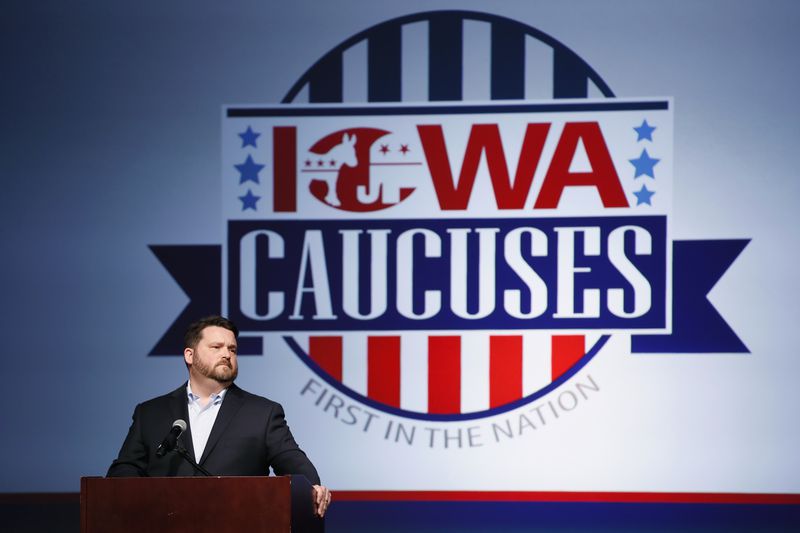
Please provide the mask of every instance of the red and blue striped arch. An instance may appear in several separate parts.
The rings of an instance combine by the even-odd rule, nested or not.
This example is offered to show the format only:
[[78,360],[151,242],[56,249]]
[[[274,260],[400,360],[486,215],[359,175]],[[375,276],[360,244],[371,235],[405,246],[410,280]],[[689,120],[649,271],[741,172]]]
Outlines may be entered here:
[[528,394],[523,394],[523,334],[488,334],[488,375],[484,377],[488,382],[488,408],[479,410],[462,410],[462,337],[458,335],[428,335],[427,340],[427,410],[404,409],[401,404],[401,348],[403,340],[402,335],[366,335],[366,391],[357,391],[346,383],[343,370],[344,344],[342,335],[285,336],[284,340],[297,356],[322,379],[344,394],[376,409],[408,418],[445,421],[476,419],[499,414],[530,403],[555,390],[580,370],[602,349],[611,336],[602,335],[587,346],[586,335],[554,335],[550,336],[549,375],[539,377],[547,384]]

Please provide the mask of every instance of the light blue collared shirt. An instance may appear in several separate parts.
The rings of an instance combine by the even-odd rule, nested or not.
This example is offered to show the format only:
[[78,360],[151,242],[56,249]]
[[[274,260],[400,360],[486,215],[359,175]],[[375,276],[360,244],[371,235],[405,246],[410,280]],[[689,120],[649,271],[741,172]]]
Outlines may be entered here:
[[203,407],[199,397],[192,392],[190,383],[187,382],[188,409],[190,422],[190,427],[193,445],[195,460],[199,462],[201,458],[209,438],[212,429],[227,390],[227,388],[222,390],[217,394],[212,395],[210,400]]

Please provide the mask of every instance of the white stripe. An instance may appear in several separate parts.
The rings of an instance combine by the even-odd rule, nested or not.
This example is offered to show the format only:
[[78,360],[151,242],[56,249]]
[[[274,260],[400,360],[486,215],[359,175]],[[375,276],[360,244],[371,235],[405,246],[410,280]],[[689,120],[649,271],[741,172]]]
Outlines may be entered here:
[[291,102],[294,103],[309,103],[309,83],[305,83],[295,97]]
[[603,98],[604,96],[601,91],[593,81],[587,79],[587,88],[588,86],[587,95],[588,98]]
[[402,409],[416,412],[427,412],[428,402],[428,353],[427,334],[416,332],[403,332],[401,339],[400,354],[401,358],[400,365],[400,405]]
[[342,381],[344,385],[361,394],[366,396],[367,392],[367,372],[368,368],[367,357],[367,337],[363,335],[343,335],[342,358]]
[[525,42],[525,99],[529,100],[542,99],[553,99],[553,48],[532,37],[526,37]]
[[293,338],[296,342],[298,346],[302,351],[305,354],[310,357],[310,335],[294,335]]
[[491,96],[491,25],[485,22],[465,20],[463,24],[463,88],[462,97],[463,101],[476,100],[489,100]]
[[343,102],[358,103],[367,102],[368,98],[367,81],[367,41],[363,40],[344,51],[342,60],[343,92]]
[[599,340],[603,334],[591,331],[584,334],[584,346],[586,352],[590,351]]
[[525,333],[523,336],[523,361],[522,392],[523,396],[529,395],[539,390],[551,382],[552,366],[551,355],[552,351],[551,346],[551,335],[542,333]]
[[466,332],[461,334],[461,412],[465,413],[485,410],[489,408],[489,335],[485,332]]
[[401,34],[401,99],[405,102],[423,102],[428,100],[428,23],[424,22],[402,25]]

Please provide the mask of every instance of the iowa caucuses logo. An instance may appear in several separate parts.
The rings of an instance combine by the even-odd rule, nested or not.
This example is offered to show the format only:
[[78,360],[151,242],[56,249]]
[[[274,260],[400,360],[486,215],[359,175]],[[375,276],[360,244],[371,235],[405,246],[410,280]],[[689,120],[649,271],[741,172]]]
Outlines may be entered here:
[[[283,343],[307,365],[315,383],[364,408],[417,420],[471,420],[514,410],[549,395],[597,356],[613,335],[630,336],[630,354],[748,351],[705,296],[746,244],[746,240],[681,241],[673,236],[673,101],[669,98],[616,98],[598,74],[565,45],[525,24],[487,14],[451,11],[419,14],[388,21],[350,38],[315,62],[278,105],[225,107],[222,129],[222,197],[225,239],[221,246],[151,247],[192,299],[188,307],[153,350],[154,355],[176,352],[170,344],[188,319],[203,313],[224,312],[242,328],[242,352],[262,354],[266,340]],[[463,28],[483,27],[489,63],[471,62],[464,52]],[[469,99],[464,79],[485,79],[484,100]],[[221,268],[200,274],[190,264],[201,256]],[[349,51],[366,43],[366,63],[353,66]]]

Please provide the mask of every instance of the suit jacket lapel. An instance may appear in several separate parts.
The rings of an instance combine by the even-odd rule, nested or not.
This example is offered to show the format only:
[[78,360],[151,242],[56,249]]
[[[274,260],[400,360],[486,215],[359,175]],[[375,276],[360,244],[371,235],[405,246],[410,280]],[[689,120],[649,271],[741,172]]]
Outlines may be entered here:
[[173,420],[181,419],[185,421],[187,425],[186,431],[184,431],[179,439],[182,443],[192,458],[196,461],[191,433],[190,419],[188,412],[188,406],[187,387],[185,383],[171,394],[170,403],[170,410]]
[[211,453],[228,426],[244,402],[242,392],[234,383],[228,389],[221,405],[199,464],[203,464]]

